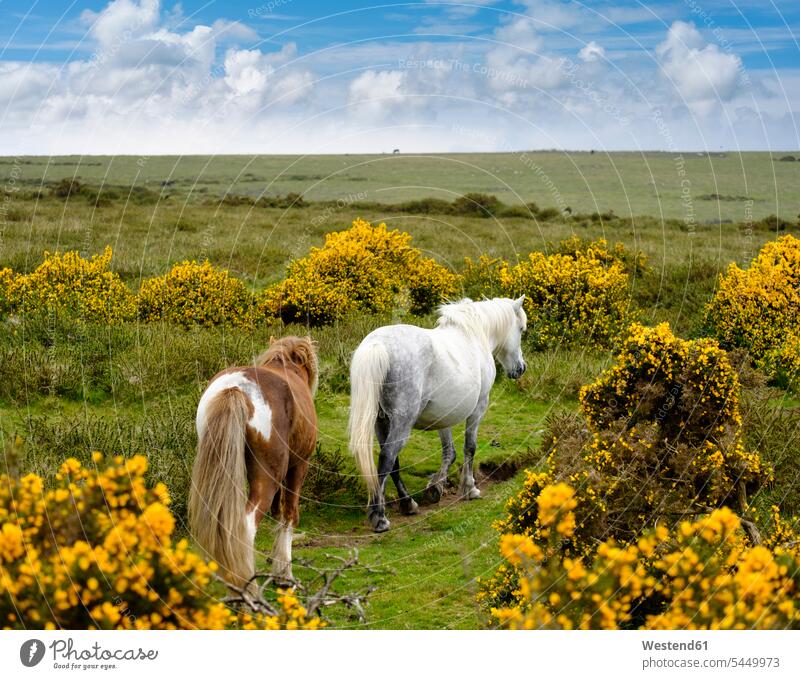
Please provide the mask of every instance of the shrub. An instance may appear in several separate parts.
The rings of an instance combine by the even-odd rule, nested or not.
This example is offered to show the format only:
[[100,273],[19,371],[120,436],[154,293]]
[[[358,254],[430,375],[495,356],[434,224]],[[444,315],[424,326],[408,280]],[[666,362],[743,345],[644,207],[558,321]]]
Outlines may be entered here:
[[259,308],[269,315],[279,316],[286,322],[306,322],[313,325],[329,324],[357,311],[375,313],[388,311],[398,306],[405,306],[413,313],[424,313],[455,291],[456,276],[432,260],[423,257],[419,250],[411,246],[411,235],[397,230],[387,230],[385,223],[374,227],[364,220],[356,220],[349,230],[326,234],[324,247],[311,249],[308,255],[289,264],[286,279],[264,292]]
[[649,475],[658,469],[671,490],[676,490],[685,509],[695,503],[716,505],[733,502],[731,497],[739,483],[755,484],[767,474],[757,453],[748,453],[741,444],[741,422],[738,378],[724,351],[710,338],[688,341],[675,337],[665,323],[653,328],[634,324],[612,367],[581,392],[581,408],[593,433],[592,455],[596,468],[610,472],[621,467],[628,469],[644,462],[643,473]]
[[462,285],[466,295],[474,299],[491,298],[502,295],[504,291],[503,284],[503,274],[508,268],[508,263],[499,258],[494,258],[482,253],[476,261],[467,256],[464,261],[464,269],[462,273]]
[[0,316],[5,315],[13,309],[14,303],[14,290],[15,276],[13,272],[9,267],[0,269]]
[[[521,491],[507,503],[506,516],[494,524],[500,534],[527,535],[540,542],[545,536],[538,498],[545,487],[561,482],[573,486],[577,505],[575,530],[559,546],[565,558],[591,557],[599,540],[613,539],[624,545],[636,541],[643,527],[663,523],[670,526],[682,517],[692,517],[724,505],[745,510],[747,493],[772,476],[757,454],[746,451],[742,441],[738,378],[725,353],[711,340],[685,341],[672,335],[666,323],[652,329],[634,324],[612,366],[580,393],[581,414],[552,419],[542,442],[548,465],[540,472],[529,471]],[[517,588],[514,571],[505,566],[482,585],[479,599],[490,607],[509,605]]]
[[73,195],[78,195],[84,191],[84,186],[78,179],[70,178],[63,178],[56,183],[51,190],[53,195],[54,196],[60,198],[68,198]]
[[410,267],[407,280],[410,313],[420,315],[427,313],[454,293],[456,288],[457,277],[445,267],[439,264],[434,259],[421,257]]
[[222,628],[236,624],[247,627],[319,627],[318,618],[306,619],[306,612],[289,591],[282,593],[283,612],[277,617],[238,616],[208,594],[216,567],[191,551],[187,540],[173,541],[174,522],[165,485],[148,488],[143,480],[148,466],[145,458],[139,455],[124,461],[120,456],[107,464],[97,452],[92,459],[97,468],[89,469],[71,457],[62,463],[53,488],[45,488],[41,478],[32,473],[18,479],[12,475],[0,475],[0,623],[5,628],[85,629]]
[[[135,298],[118,275],[109,270],[112,253],[111,247],[107,246],[102,254],[93,256],[90,260],[84,259],[75,251],[63,253],[45,253],[44,260],[32,273],[18,276],[11,280],[9,297],[14,308],[23,312],[44,309],[75,313],[86,321],[116,323],[134,318],[135,312]],[[9,280],[9,273],[4,276]]]
[[251,321],[253,300],[251,295],[242,281],[231,276],[227,270],[216,269],[207,260],[199,264],[194,261],[185,261],[176,265],[164,276],[147,279],[142,282],[138,298],[139,318],[146,322],[167,321],[187,327],[197,325],[209,327],[216,325],[246,325]]
[[535,216],[542,221],[552,221],[562,216],[562,213],[557,209],[552,207],[539,209]]
[[605,264],[593,251],[571,255],[556,254],[547,256],[539,252],[532,252],[524,262],[500,271],[503,288],[508,296],[526,295],[525,306],[529,321],[530,337],[537,348],[561,344],[587,343],[602,346],[610,346],[624,326],[629,314],[628,277],[620,263]]
[[608,242],[603,238],[593,241],[584,239],[574,234],[569,238],[561,241],[555,250],[556,253],[571,256],[577,259],[581,256],[591,256],[608,265],[618,262],[622,265],[627,273],[634,275],[640,275],[648,271],[648,256],[640,250],[632,252],[627,249],[623,243],[619,242],[615,243],[613,247],[609,247]]
[[800,355],[795,331],[800,319],[800,240],[790,234],[765,245],[748,269],[741,269],[733,262],[725,274],[720,276],[718,290],[706,308],[705,322],[708,329],[725,347],[741,347],[747,349],[758,367],[773,378],[782,375],[790,384],[795,381],[799,365],[794,358]]
[[795,226],[795,224],[774,214],[771,214],[754,223],[752,228],[773,232],[784,231]]
[[603,629],[637,628],[646,629],[783,629],[800,627],[800,558],[780,548],[773,551],[763,546],[748,546],[741,532],[739,518],[725,507],[693,522],[684,521],[670,531],[664,524],[643,533],[636,541],[623,546],[612,540],[603,541],[590,559],[562,555],[559,542],[571,539],[576,529],[576,492],[566,484],[544,487],[537,498],[542,538],[537,541],[530,536],[507,534],[501,539],[501,551],[510,566],[521,571],[519,604],[492,611],[501,625],[508,628]]
[[465,216],[491,217],[494,216],[502,205],[498,199],[493,195],[478,193],[468,193],[452,201],[452,213]]
[[512,297],[526,294],[525,309],[528,316],[530,341],[536,349],[541,349],[559,344],[611,346],[630,317],[627,267],[644,266],[645,262],[639,254],[626,263],[621,256],[630,257],[621,244],[610,252],[604,240],[585,242],[576,237],[560,243],[558,252],[548,256],[540,252],[531,252],[527,259],[514,266],[505,261],[483,255],[476,261],[465,258],[464,285],[468,293],[478,297],[500,294]]
[[258,207],[287,209],[288,208],[299,208],[306,207],[308,204],[302,195],[291,191],[284,196],[262,196],[254,203]]

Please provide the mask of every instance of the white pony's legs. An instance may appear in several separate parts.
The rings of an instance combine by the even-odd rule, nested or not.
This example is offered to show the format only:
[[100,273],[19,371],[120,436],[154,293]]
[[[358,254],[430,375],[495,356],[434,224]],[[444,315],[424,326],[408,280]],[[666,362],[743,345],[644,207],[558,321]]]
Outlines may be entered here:
[[462,498],[469,500],[479,499],[481,495],[480,491],[475,485],[473,473],[473,461],[477,446],[477,432],[480,421],[485,411],[485,406],[479,408],[479,414],[475,414],[468,418],[465,431],[464,462],[462,469],[460,487],[459,491]]
[[438,502],[442,495],[449,470],[456,458],[456,452],[451,429],[447,428],[439,430],[439,434],[442,447],[442,463],[440,469],[430,479],[424,495],[426,502],[434,503]]

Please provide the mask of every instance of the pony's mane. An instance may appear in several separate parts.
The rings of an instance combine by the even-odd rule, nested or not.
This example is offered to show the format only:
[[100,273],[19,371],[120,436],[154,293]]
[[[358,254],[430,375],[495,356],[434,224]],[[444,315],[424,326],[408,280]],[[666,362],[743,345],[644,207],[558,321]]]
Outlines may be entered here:
[[271,342],[270,346],[256,358],[255,364],[259,366],[265,366],[275,361],[283,363],[289,362],[306,369],[309,375],[309,383],[312,393],[316,392],[318,380],[318,363],[315,342],[309,337],[288,336]]
[[479,301],[473,301],[467,297],[459,301],[440,305],[437,310],[438,318],[436,326],[441,328],[456,327],[488,344],[498,344],[504,340],[516,319],[516,312],[511,300],[503,298],[486,299]]

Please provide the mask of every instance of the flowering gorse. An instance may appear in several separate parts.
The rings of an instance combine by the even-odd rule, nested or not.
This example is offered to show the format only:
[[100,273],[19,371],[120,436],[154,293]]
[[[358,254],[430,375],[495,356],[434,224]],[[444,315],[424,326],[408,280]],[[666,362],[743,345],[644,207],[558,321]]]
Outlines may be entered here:
[[145,485],[146,459],[140,456],[106,462],[98,452],[92,456],[96,468],[90,470],[71,457],[62,464],[51,487],[46,487],[40,477],[31,473],[19,479],[8,475],[0,475],[0,628],[90,629],[218,629],[233,626],[252,628],[319,628],[319,618],[309,617],[291,590],[280,592],[281,614],[274,617],[237,614],[211,595],[218,586],[214,578],[217,564],[207,563],[191,549],[187,539],[173,541],[175,522],[170,510],[167,490],[161,483],[150,489]]
[[15,296],[15,282],[16,278],[13,272],[9,267],[0,269],[0,314],[5,314],[11,312],[16,304]]
[[706,324],[711,333],[725,346],[746,348],[758,367],[772,377],[783,377],[787,383],[794,383],[800,374],[800,344],[797,333],[800,316],[800,239],[786,234],[778,240],[766,244],[746,270],[732,262],[725,274],[720,276],[718,291],[706,308]]
[[648,256],[640,250],[631,251],[622,243],[616,242],[612,247],[604,237],[596,240],[587,240],[573,234],[571,237],[561,241],[554,251],[560,254],[576,257],[580,254],[598,259],[609,265],[616,262],[621,265],[628,274],[640,274],[648,270]]
[[186,327],[194,325],[208,326],[223,325],[247,325],[251,321],[253,298],[242,281],[234,277],[226,270],[217,269],[208,262],[185,261],[176,265],[165,275],[144,280],[139,290],[138,305],[139,318],[144,322],[166,321]]
[[741,443],[741,416],[739,410],[739,384],[737,375],[724,352],[713,339],[701,339],[689,341],[676,337],[665,322],[653,328],[633,324],[615,360],[614,365],[590,385],[583,387],[580,394],[581,406],[593,435],[590,455],[598,468],[610,471],[630,462],[630,447],[638,444],[643,455],[656,455],[652,462],[677,483],[687,483],[700,488],[703,501],[715,504],[726,500],[738,482],[754,482],[765,474],[759,455],[745,451]]
[[601,542],[591,557],[564,556],[559,543],[570,538],[576,519],[572,512],[577,505],[571,487],[562,484],[543,488],[538,499],[540,517],[545,515],[549,532],[543,543],[527,535],[506,534],[501,537],[501,553],[509,565],[520,572],[516,604],[491,611],[501,626],[514,629],[614,629],[627,628],[656,629],[780,629],[800,627],[800,560],[787,551],[748,545],[740,529],[740,519],[728,508],[718,509],[694,521],[682,521],[671,530],[662,524],[624,545],[611,539]]
[[[725,353],[711,340],[686,341],[674,336],[666,323],[650,329],[633,324],[613,365],[594,382],[581,390],[581,416],[567,417],[563,423],[553,419],[544,441],[547,463],[544,471],[528,471],[521,491],[507,502],[506,515],[494,525],[500,534],[526,535],[543,547],[550,538],[548,514],[542,515],[542,500],[553,496],[552,484],[568,483],[575,500],[574,526],[561,537],[558,550],[566,558],[591,558],[600,540],[611,538],[624,546],[636,541],[643,526],[670,525],[680,516],[694,517],[716,507],[740,507],[748,492],[772,476],[758,454],[747,451],[742,444],[738,379]],[[487,608],[508,606],[520,592],[514,568],[504,565],[480,587],[479,599]],[[551,506],[568,506],[563,487],[558,485],[564,497]]]
[[286,279],[264,292],[260,306],[264,313],[280,317],[287,321],[298,321],[318,325],[334,322],[353,312],[381,313],[404,305],[411,313],[425,313],[455,292],[457,277],[436,261],[423,257],[421,251],[411,245],[411,235],[397,230],[388,230],[385,224],[374,226],[359,219],[347,230],[326,234],[324,246],[312,248],[307,256],[293,261],[288,266]]
[[4,269],[0,274],[0,294],[5,298],[0,304],[0,311],[13,311],[28,312],[40,309],[75,313],[85,321],[115,323],[131,319],[135,316],[136,298],[117,274],[109,270],[113,250],[107,246],[103,253],[87,260],[74,251],[63,253],[45,253],[43,262],[32,273],[14,276],[9,269]]
[[629,279],[625,263],[609,250],[604,240],[588,243],[578,240],[563,241],[561,251],[548,255],[536,251],[530,253],[526,259],[514,266],[505,261],[483,255],[476,261],[467,258],[464,275],[465,287],[474,295],[500,294],[512,297],[526,294],[525,309],[528,315],[529,336],[535,347],[541,348],[564,344],[588,343],[604,347],[612,344],[631,317],[629,294]]

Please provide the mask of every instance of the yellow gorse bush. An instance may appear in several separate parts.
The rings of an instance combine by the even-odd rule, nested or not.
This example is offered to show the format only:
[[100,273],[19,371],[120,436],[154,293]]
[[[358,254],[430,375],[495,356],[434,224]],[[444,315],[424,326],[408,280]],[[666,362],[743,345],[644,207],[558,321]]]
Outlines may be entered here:
[[32,273],[14,276],[7,268],[0,275],[0,284],[5,292],[5,310],[31,311],[42,308],[75,313],[85,320],[115,323],[135,318],[136,298],[116,273],[109,270],[113,250],[107,246],[103,253],[87,260],[74,251],[63,253],[45,253],[43,262]]
[[[356,312],[379,313],[400,309],[422,315],[457,293],[462,278],[413,247],[408,233],[356,219],[350,229],[326,234],[324,246],[312,248],[307,256],[289,262],[286,278],[254,298],[243,281],[207,262],[183,261],[164,275],[143,280],[137,295],[130,291],[118,275],[108,270],[112,254],[110,247],[87,261],[76,252],[48,255],[38,269],[29,275],[16,275],[9,269],[0,269],[0,313],[51,308],[77,313],[87,321],[115,323],[136,318],[144,322],[165,321],[183,326],[250,325],[260,318],[274,318],[317,325],[331,323]],[[525,294],[532,340],[538,346],[588,341],[605,346],[614,340],[628,314],[627,253],[618,247],[610,250],[604,240],[588,243],[575,239],[563,242],[558,253],[548,256],[535,252],[517,266],[483,256],[475,264],[468,259],[463,281],[475,296],[499,294],[510,296]]]
[[607,264],[590,251],[572,256],[560,254],[548,256],[538,252],[530,253],[527,260],[508,270],[502,279],[504,287],[510,296],[526,294],[526,307],[533,336],[543,346],[580,341],[587,341],[602,346],[610,346],[624,326],[628,313],[628,276],[619,262]]
[[550,255],[539,252],[531,252],[526,259],[514,266],[503,260],[482,256],[476,261],[466,258],[464,275],[465,285],[473,294],[482,295],[500,294],[513,297],[526,294],[525,307],[528,318],[531,341],[540,348],[561,344],[590,343],[601,346],[611,346],[630,318],[629,277],[619,249],[609,250],[605,240],[586,243],[577,238],[562,242],[560,251]]
[[784,377],[791,383],[800,373],[800,343],[796,332],[800,318],[800,239],[789,234],[765,245],[747,270],[732,262],[725,274],[720,276],[718,291],[706,308],[706,323],[709,329],[725,346],[746,348],[758,367],[772,377]]
[[457,276],[431,259],[423,257],[420,250],[412,246],[410,234],[396,230],[389,230],[384,223],[374,226],[359,218],[347,230],[326,234],[324,246],[312,248],[307,256],[293,261],[288,265],[286,279],[265,292],[260,303],[261,310],[269,315],[280,316],[285,320],[322,324],[332,323],[355,311],[379,313],[403,306],[413,313],[424,313],[456,291]]
[[52,487],[46,488],[41,478],[31,473],[19,479],[6,475],[0,476],[0,627],[11,629],[41,628],[50,629],[218,629],[233,626],[252,628],[318,628],[321,620],[306,615],[306,611],[290,590],[280,592],[281,615],[267,617],[237,614],[212,597],[216,564],[208,563],[191,550],[187,540],[173,541],[175,522],[170,510],[167,489],[161,484],[148,489],[144,479],[148,461],[141,456],[105,462],[98,452],[92,457],[97,467],[91,470],[70,457],[62,464]]
[[9,267],[0,269],[0,314],[4,314],[13,310],[15,304],[14,293],[15,274]]
[[712,339],[683,340],[672,333],[667,322],[652,328],[636,324],[632,325],[613,366],[590,385],[583,387],[580,394],[581,408],[594,435],[591,455],[598,468],[612,470],[628,462],[625,442],[640,441],[644,447],[655,447],[661,442],[669,443],[672,460],[659,454],[659,461],[674,477],[684,472],[702,477],[704,499],[717,503],[725,500],[737,482],[754,482],[766,472],[758,455],[745,451],[741,443],[740,387],[738,377],[725,352]]
[[639,274],[648,269],[648,256],[640,250],[632,251],[625,247],[624,243],[616,242],[612,247],[604,237],[596,240],[587,240],[573,234],[570,238],[561,241],[556,249],[557,253],[575,257],[580,253],[600,260],[609,265],[616,262],[620,264],[628,274]]
[[113,323],[138,319],[147,322],[164,320],[184,326],[199,325],[209,326],[223,324],[245,325],[252,321],[253,297],[242,282],[223,270],[216,269],[209,263],[184,262],[175,266],[166,275],[143,280],[138,296],[130,290],[116,273],[109,270],[113,251],[107,246],[103,253],[87,260],[74,251],[52,254],[46,253],[43,263],[31,274],[17,276],[8,268],[0,270],[0,312],[31,312],[44,309],[58,310],[76,314],[85,321]]
[[559,543],[571,538],[576,519],[573,512],[577,504],[574,491],[565,484],[543,488],[538,499],[540,515],[547,517],[548,535],[543,543],[527,535],[507,534],[501,537],[501,553],[509,565],[521,573],[518,583],[518,603],[491,611],[501,626],[514,629],[780,629],[800,627],[800,559],[785,550],[748,545],[740,529],[740,520],[729,508],[722,508],[694,521],[683,521],[671,530],[661,524],[624,546],[610,539],[600,543],[591,558],[564,555]]
[[165,275],[144,280],[139,290],[138,305],[139,318],[145,322],[166,321],[186,327],[194,325],[210,326],[221,325],[248,325],[252,317],[253,298],[242,281],[234,277],[226,270],[217,269],[208,262],[185,261],[174,266]]
[[[564,558],[591,558],[600,540],[611,538],[624,545],[637,541],[642,526],[664,523],[671,525],[678,516],[697,516],[719,506],[739,507],[747,492],[772,476],[758,454],[746,450],[742,444],[738,378],[725,353],[710,339],[687,341],[674,336],[666,323],[651,329],[634,323],[612,366],[581,392],[581,413],[562,431],[549,431],[545,437],[546,469],[527,472],[522,490],[508,501],[505,516],[494,524],[498,533],[529,536],[542,550],[551,537],[549,515],[542,510],[542,499],[555,497],[553,488],[560,489],[562,496],[547,506],[562,507],[576,502],[574,524],[558,545]],[[518,573],[507,563],[481,584],[478,599],[487,609],[511,606],[519,595]],[[570,485],[570,494],[560,484]]]

